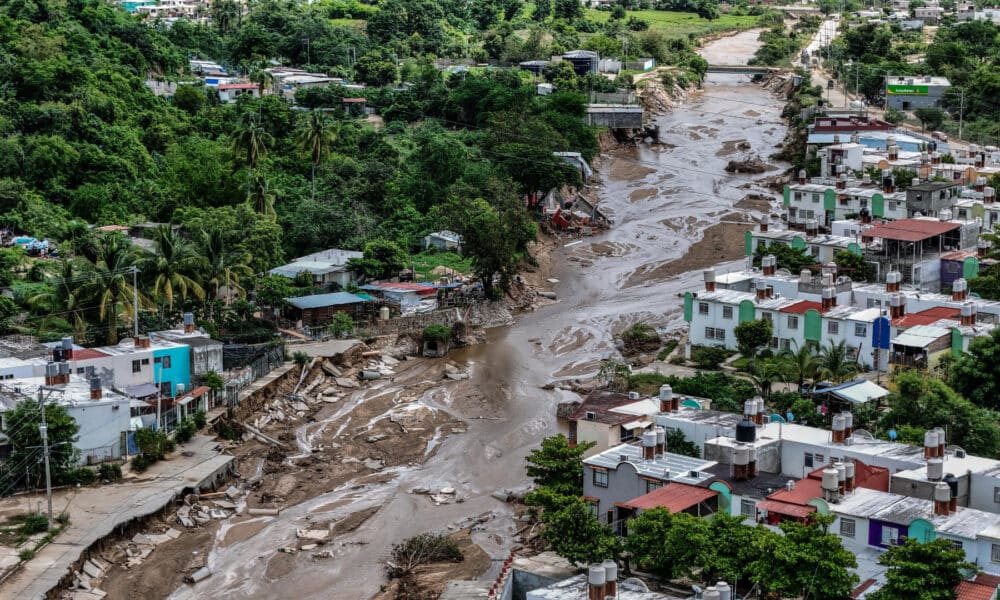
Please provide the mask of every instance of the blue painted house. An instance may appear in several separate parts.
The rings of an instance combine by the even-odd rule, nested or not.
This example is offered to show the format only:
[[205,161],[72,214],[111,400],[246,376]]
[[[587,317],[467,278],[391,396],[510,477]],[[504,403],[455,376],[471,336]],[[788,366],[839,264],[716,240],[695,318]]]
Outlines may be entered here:
[[[150,334],[151,348],[153,352],[153,373],[154,381],[160,388],[162,396],[175,396],[180,395],[191,389],[191,359],[189,346],[168,340],[163,337]],[[182,386],[179,391],[178,385]]]

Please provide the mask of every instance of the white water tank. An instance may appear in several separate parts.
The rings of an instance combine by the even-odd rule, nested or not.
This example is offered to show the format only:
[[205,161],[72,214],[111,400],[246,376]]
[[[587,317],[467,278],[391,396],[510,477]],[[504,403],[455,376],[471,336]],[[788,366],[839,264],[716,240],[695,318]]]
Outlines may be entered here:
[[833,417],[832,422],[832,430],[835,432],[844,432],[846,427],[845,418],[840,414],[838,414]]
[[854,462],[845,462],[846,476],[849,479],[854,479],[856,472],[856,466]]
[[847,480],[846,465],[842,462],[837,462],[832,466],[837,470],[838,476],[838,481],[843,482]]
[[823,490],[834,492],[839,490],[839,475],[837,469],[829,467],[822,471],[822,475],[821,486]]
[[940,481],[943,477],[943,460],[936,458],[931,458],[927,460],[926,471],[928,481]]
[[657,438],[657,434],[655,432],[647,431],[642,434],[642,446],[648,448],[655,447]]
[[709,586],[703,591],[702,596],[702,600],[720,600],[721,597],[719,592],[715,586]]
[[744,415],[751,416],[757,414],[757,405],[755,399],[749,399],[744,402]]
[[602,564],[594,564],[589,567],[588,572],[588,583],[592,586],[603,586],[606,581],[606,570]]
[[732,589],[727,582],[723,581],[718,581],[715,587],[719,593],[719,600],[732,600]]
[[765,412],[765,403],[763,398],[757,395],[754,399],[756,406],[756,414],[761,414]]
[[850,411],[846,411],[841,414],[845,421],[845,429],[853,429],[853,415]]
[[950,502],[951,496],[951,488],[947,483],[939,482],[934,486],[934,500],[937,502]]
[[749,464],[749,447],[744,445],[738,445],[733,448],[733,464],[739,466],[745,466]]
[[672,392],[672,388],[669,384],[665,384],[660,386],[659,391],[659,400],[672,400],[673,395]]
[[606,582],[613,582],[617,581],[617,577],[618,567],[615,561],[610,559],[606,559],[602,564],[602,565],[605,570],[605,578]]
[[665,442],[665,428],[658,426],[654,428],[656,437],[656,441],[658,445],[663,445]]
[[932,429],[925,432],[924,439],[924,446],[927,448],[936,448],[938,444],[938,440],[937,431]]

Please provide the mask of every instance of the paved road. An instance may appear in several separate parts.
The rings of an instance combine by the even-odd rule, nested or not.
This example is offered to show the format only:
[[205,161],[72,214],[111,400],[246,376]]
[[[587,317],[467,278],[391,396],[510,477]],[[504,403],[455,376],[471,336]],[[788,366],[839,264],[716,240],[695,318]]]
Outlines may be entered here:
[[[60,491],[54,495],[54,513],[69,512],[71,521],[69,527],[53,542],[42,549],[14,575],[0,586],[0,598],[27,600],[43,599],[49,590],[55,587],[82,553],[95,542],[111,533],[117,525],[157,512],[186,487],[194,487],[228,465],[233,457],[216,453],[217,440],[206,436],[199,436],[181,448],[186,452],[192,452],[193,456],[185,457],[177,453],[168,459],[153,466],[140,477],[126,480],[119,484]],[[28,505],[35,506],[38,501],[44,501],[44,496],[9,498],[0,503],[0,510]]]

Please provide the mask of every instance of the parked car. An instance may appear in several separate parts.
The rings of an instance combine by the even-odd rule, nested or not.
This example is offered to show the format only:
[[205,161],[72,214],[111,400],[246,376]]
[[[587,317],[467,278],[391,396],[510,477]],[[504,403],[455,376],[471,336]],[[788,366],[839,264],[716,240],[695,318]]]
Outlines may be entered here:
[[940,131],[933,131],[931,134],[932,137],[940,141],[947,142],[949,137],[944,133]]

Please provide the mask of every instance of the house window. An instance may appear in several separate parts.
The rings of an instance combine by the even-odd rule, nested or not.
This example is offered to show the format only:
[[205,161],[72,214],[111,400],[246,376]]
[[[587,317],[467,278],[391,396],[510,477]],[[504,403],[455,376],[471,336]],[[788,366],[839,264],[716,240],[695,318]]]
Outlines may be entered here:
[[950,540],[953,546],[956,550],[964,551],[964,547],[961,541],[955,540]]
[[773,348],[778,348],[779,346],[779,338],[777,337],[772,337],[770,343],[770,347]]
[[699,305],[699,314],[704,315],[710,314],[709,313],[709,307],[708,303],[704,302],[700,302]]
[[784,350],[790,350],[791,348],[791,339],[789,338],[783,338],[785,339],[781,339],[781,349]]
[[646,493],[649,493],[658,489],[662,487],[662,482],[648,479],[645,480],[646,486]]
[[994,502],[996,503],[1000,503],[1000,487],[994,487]]
[[132,363],[132,372],[135,373],[139,373],[141,370],[141,364],[139,360],[133,360]]
[[149,365],[149,358],[144,358],[141,360],[141,364],[144,365]]
[[723,313],[723,318],[728,319],[732,319],[733,317],[733,307],[731,306],[724,306],[723,308],[722,315]]
[[865,337],[867,334],[867,324],[861,323],[855,323],[854,329],[854,333],[855,337]]
[[721,328],[705,327],[705,335],[706,339],[713,340],[725,340],[725,330]]
[[800,192],[795,192],[794,195],[794,199],[798,201],[801,200],[802,200],[803,194]]
[[599,511],[599,501],[592,500],[588,500],[587,503],[588,506],[594,515],[595,517],[599,517],[600,512]]
[[855,538],[855,520],[851,519],[841,518],[840,523],[840,535],[845,537]]
[[883,526],[881,533],[881,544],[888,546],[897,544],[899,540],[899,531],[893,527]]
[[756,517],[756,502],[753,500],[745,499],[741,499],[740,508],[740,514],[744,516],[752,517]]
[[827,330],[828,334],[835,335],[839,333],[839,323],[834,321],[828,321],[827,326]]
[[772,314],[768,312],[764,312],[760,315],[762,319],[768,321],[773,321]]
[[952,274],[959,272],[959,264],[955,262],[949,262],[945,264],[946,272]]
[[895,211],[897,210],[898,202],[894,201],[890,201],[888,204],[888,210],[891,211]]
[[593,474],[593,485],[597,487],[601,487],[608,488],[608,471],[603,470],[594,469]]
[[814,455],[808,452],[804,454],[804,466],[809,468],[813,468],[815,463],[814,460]]
[[817,465],[823,465],[825,460],[824,455],[820,454],[816,453],[818,454],[814,454],[814,457]]
[[991,556],[990,560],[994,563],[1000,563],[1000,544],[991,544]]
[[85,373],[85,368],[83,367],[78,367],[76,371],[77,374],[81,374]]
[[813,193],[812,196],[812,202],[815,203],[819,203],[820,199],[819,194],[817,193]]
[[798,316],[791,315],[787,317],[787,325],[789,329],[798,329],[799,321]]
[[165,357],[155,359],[156,362],[160,362],[162,369],[169,369],[171,366],[171,356],[163,356]]

